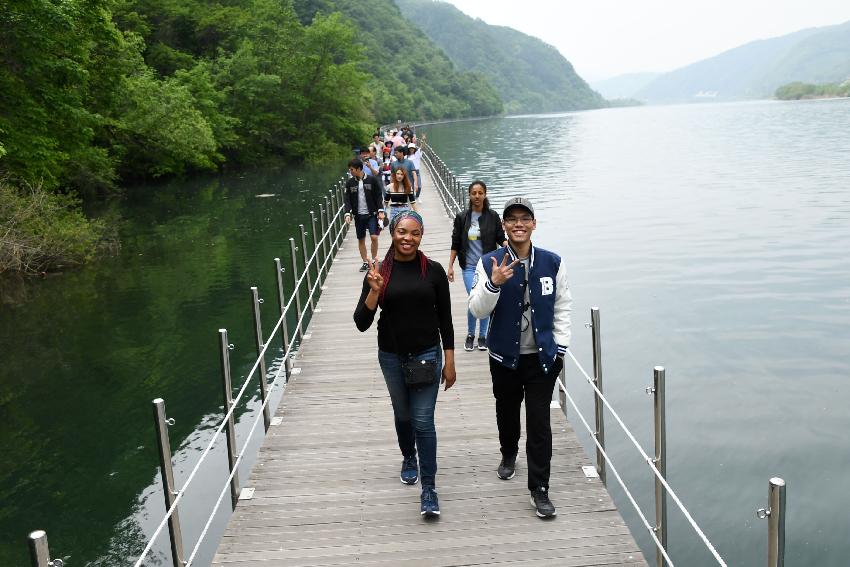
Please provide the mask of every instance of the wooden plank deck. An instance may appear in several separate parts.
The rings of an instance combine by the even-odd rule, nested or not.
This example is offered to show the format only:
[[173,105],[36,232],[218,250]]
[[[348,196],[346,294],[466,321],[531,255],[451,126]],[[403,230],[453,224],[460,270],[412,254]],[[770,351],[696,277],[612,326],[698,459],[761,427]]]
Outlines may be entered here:
[[[552,409],[554,448],[550,491],[559,515],[549,522],[536,517],[528,501],[523,439],[515,479],[500,481],[495,472],[500,456],[486,351],[463,351],[466,323],[466,294],[460,276],[451,286],[456,342],[457,384],[447,392],[441,391],[437,401],[438,467],[437,483],[442,515],[436,520],[424,520],[419,513],[420,486],[403,486],[398,479],[401,459],[396,440],[391,405],[377,360],[376,325],[366,333],[358,333],[351,318],[363,282],[354,230],[350,231],[332,269],[305,342],[294,363],[302,372],[292,378],[276,414],[284,419],[281,425],[270,427],[247,485],[256,489],[253,499],[240,502],[219,545],[212,565],[226,567],[253,565],[298,566],[498,565],[583,566],[615,565],[646,566],[645,560],[600,480],[585,478],[580,466],[591,464],[562,412]],[[449,255],[451,226],[426,171],[425,201],[421,209],[426,224],[422,250],[445,266]],[[390,239],[382,233],[381,256],[386,250]]]

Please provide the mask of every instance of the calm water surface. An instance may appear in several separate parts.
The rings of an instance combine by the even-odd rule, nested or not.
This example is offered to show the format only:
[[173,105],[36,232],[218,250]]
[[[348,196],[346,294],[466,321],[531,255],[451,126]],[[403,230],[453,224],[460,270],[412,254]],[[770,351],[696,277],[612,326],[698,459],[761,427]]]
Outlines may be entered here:
[[[755,510],[766,505],[768,478],[781,475],[788,482],[786,565],[846,565],[850,550],[850,436],[850,236],[850,101],[772,102],[632,108],[559,115],[527,116],[429,127],[428,140],[462,180],[485,179],[495,205],[516,194],[530,195],[539,213],[535,243],[559,252],[567,259],[574,301],[573,352],[590,369],[589,308],[601,307],[605,391],[648,452],[653,446],[651,397],[644,393],[656,364],[667,368],[668,477],[669,481],[729,565],[765,565],[767,522],[756,519]],[[609,416],[605,434],[618,467],[649,518],[654,518],[653,483],[644,463]],[[677,565],[702,567],[716,564],[671,502],[669,506],[671,557]],[[611,475],[608,485],[648,558],[654,561],[653,544]],[[592,423],[592,395],[574,371],[567,384]]]
[[[646,449],[652,447],[652,399],[644,393],[656,364],[667,367],[668,472],[672,484],[729,565],[764,565],[767,526],[754,515],[766,502],[768,477],[779,475],[788,481],[787,565],[845,565],[850,551],[850,474],[850,384],[850,101],[819,101],[631,108],[558,115],[516,117],[429,127],[428,140],[463,180],[486,179],[494,205],[515,194],[530,195],[538,210],[537,243],[566,257],[575,301],[573,353],[590,367],[589,308],[601,307],[605,390]],[[47,529],[53,552],[69,565],[121,566],[143,546],[164,509],[156,467],[150,400],[161,395],[177,423],[171,430],[179,477],[184,479],[221,415],[217,328],[227,327],[233,344],[234,382],[248,371],[254,353],[248,286],[259,285],[266,329],[274,322],[272,257],[287,260],[292,224],[306,221],[307,210],[345,168],[340,163],[311,172],[266,171],[145,188],[103,213],[123,217],[121,254],[91,267],[22,286],[4,282],[0,316],[0,565],[27,565],[25,535],[34,528]],[[652,517],[652,482],[644,464],[609,417],[605,434],[617,465],[648,516]],[[211,481],[224,478],[224,455],[219,453],[181,509],[189,549],[203,528],[201,517],[218,494]],[[671,554],[677,566],[700,567],[716,564],[671,504]],[[650,541],[612,478],[611,491],[648,557],[654,558]],[[567,382],[585,414],[592,417],[592,395],[574,371]],[[225,518],[218,517],[203,557],[210,557]],[[239,436],[244,439],[257,401],[250,401]]]
[[[69,567],[87,565],[114,567],[131,565],[165,512],[158,473],[151,400],[164,397],[168,414],[177,421],[170,431],[178,483],[181,487],[223,414],[217,329],[226,327],[236,348],[231,354],[234,384],[238,388],[256,357],[249,286],[257,285],[266,302],[262,308],[266,334],[278,317],[273,257],[279,256],[289,267],[289,237],[297,237],[297,223],[309,224],[309,212],[344,170],[344,162],[315,168],[259,171],[130,188],[124,201],[103,206],[103,215],[120,217],[121,253],[84,269],[21,284],[11,279],[2,280],[0,315],[0,567],[29,565],[25,537],[32,529],[46,529],[53,557],[63,557]],[[219,443],[208,468],[203,468],[187,492],[180,511],[188,557],[227,475],[223,443]],[[240,408],[239,446],[248,435],[257,404],[257,388],[250,388],[249,402]],[[218,514],[198,564],[211,559],[227,513]],[[170,564],[166,536],[158,541],[155,558],[145,565]],[[291,289],[291,273],[287,270],[287,289]]]

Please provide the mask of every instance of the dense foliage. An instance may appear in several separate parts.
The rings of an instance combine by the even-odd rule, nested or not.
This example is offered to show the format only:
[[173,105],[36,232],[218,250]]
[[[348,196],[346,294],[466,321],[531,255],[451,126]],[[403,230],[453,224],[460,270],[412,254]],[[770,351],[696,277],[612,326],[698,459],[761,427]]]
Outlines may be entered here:
[[352,23],[355,41],[364,47],[365,59],[362,68],[372,76],[368,87],[374,96],[372,111],[378,121],[384,123],[406,120],[430,120],[497,115],[503,111],[503,104],[499,94],[481,73],[458,71],[452,61],[412,23],[404,17],[392,0],[294,0],[295,7],[303,23],[309,22],[318,14],[337,11],[345,15]]
[[445,51],[458,68],[482,74],[497,88],[508,113],[547,112],[606,107],[606,101],[577,75],[571,64],[553,47],[538,39],[506,27],[488,25],[481,20],[473,19],[446,2],[431,0],[396,0],[403,14],[421,28],[430,39]]
[[86,189],[109,186],[118,178],[150,177],[216,167],[224,162],[251,163],[273,156],[302,160],[325,151],[338,151],[369,133],[371,93],[366,88],[367,75],[361,71],[362,53],[349,22],[337,14],[318,16],[303,26],[289,2],[278,0],[239,0],[223,3],[201,0],[68,0],[61,2],[16,3],[0,12],[0,137],[5,154],[0,163],[3,172],[29,182],[42,182],[46,188],[75,187]]
[[795,82],[784,85],[778,88],[775,93],[776,98],[782,100],[796,100],[817,98],[850,97],[850,80],[841,84],[831,83],[818,85],[799,82]]
[[112,186],[116,180],[158,176],[219,167],[223,163],[252,164],[274,157],[300,161],[345,150],[365,139],[376,121],[436,119],[498,114],[503,109],[498,95],[481,75],[457,72],[450,61],[402,16],[391,0],[302,2],[283,0],[69,0],[9,4],[0,14],[0,172],[51,189],[59,187],[94,189]]

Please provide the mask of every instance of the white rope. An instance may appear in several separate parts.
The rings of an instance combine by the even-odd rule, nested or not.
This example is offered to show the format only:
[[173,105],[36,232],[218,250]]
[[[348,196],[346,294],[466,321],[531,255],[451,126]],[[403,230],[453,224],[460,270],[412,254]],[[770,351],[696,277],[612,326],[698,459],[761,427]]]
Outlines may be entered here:
[[[202,454],[194,466],[171,506],[168,510],[133,567],[139,567],[152,548],[157,538],[176,509],[180,501],[196,475],[201,465],[217,441],[220,434],[240,401],[261,361],[265,356],[273,338],[281,326],[309,266],[309,261],[305,266],[305,271],[297,281],[294,288],[293,293],[283,310],[268,339],[264,343],[260,353],[237,394]],[[315,257],[318,250],[318,245],[323,242],[333,228],[331,222],[316,247],[310,261]],[[294,336],[284,353],[284,365],[294,346]],[[319,277],[314,284],[308,297],[308,303],[319,283]],[[298,321],[297,330],[306,314],[306,305]],[[332,255],[328,254],[322,265],[322,269],[326,266]],[[340,217],[341,206],[333,218],[334,222]],[[342,229],[334,240],[335,245],[339,241],[339,237],[343,234]],[[270,396],[265,396],[267,401]]]
[[[234,465],[234,469],[225,481],[215,505],[209,516],[204,528],[187,563],[187,567],[191,564],[205,537],[230,483],[247,448],[262,415],[271,397],[273,389],[283,382],[276,380],[269,391],[265,401],[262,404],[247,437],[244,442],[243,448],[238,455]],[[329,254],[321,266],[323,269],[332,258]],[[334,239],[334,244],[338,243],[342,234],[341,230]],[[311,297],[319,284],[318,277],[316,282],[311,290]],[[294,337],[288,346],[287,354],[293,346]],[[306,313],[306,306],[302,314],[302,318]],[[280,367],[277,373],[278,378],[280,374]]]
[[272,396],[271,395],[275,388],[281,383],[285,385],[285,381],[276,381],[269,390],[269,394],[261,405],[247,436],[244,442],[243,448],[237,456],[232,470],[225,481],[223,487],[194,548],[190,556],[186,562],[186,567],[190,566],[194,560],[207,534],[213,520],[226,493],[233,478],[238,471],[238,467],[242,460],[253,436],[258,427],[259,423]]
[[617,422],[644,459],[654,474],[659,480],[680,509],[687,520],[720,565],[726,567],[726,564],[714,547],[697,524],[674,491],[667,482],[663,475],[659,472],[654,463],[654,459],[648,456],[619,416],[608,401],[594,383],[593,380],[584,369],[569,349],[566,351],[592,388],[612,414]]
[[663,546],[657,537],[656,530],[648,521],[634,498],[622,479],[605,450],[594,434],[588,423],[580,411],[564,385],[559,378],[557,383],[575,410],[599,450],[608,464],[615,477],[654,541],[658,550],[660,551],[670,566],[674,567],[672,562]]

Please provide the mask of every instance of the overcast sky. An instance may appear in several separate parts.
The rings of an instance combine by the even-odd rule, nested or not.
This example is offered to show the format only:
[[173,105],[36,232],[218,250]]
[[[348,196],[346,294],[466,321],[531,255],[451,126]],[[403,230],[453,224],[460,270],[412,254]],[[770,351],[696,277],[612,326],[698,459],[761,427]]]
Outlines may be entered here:
[[837,24],[850,20],[850,0],[658,0],[447,0],[465,13],[491,24],[508,26],[541,39],[557,48],[571,62],[582,77],[591,81],[627,73],[647,71],[669,71],[751,41],[782,35],[805,28]]

